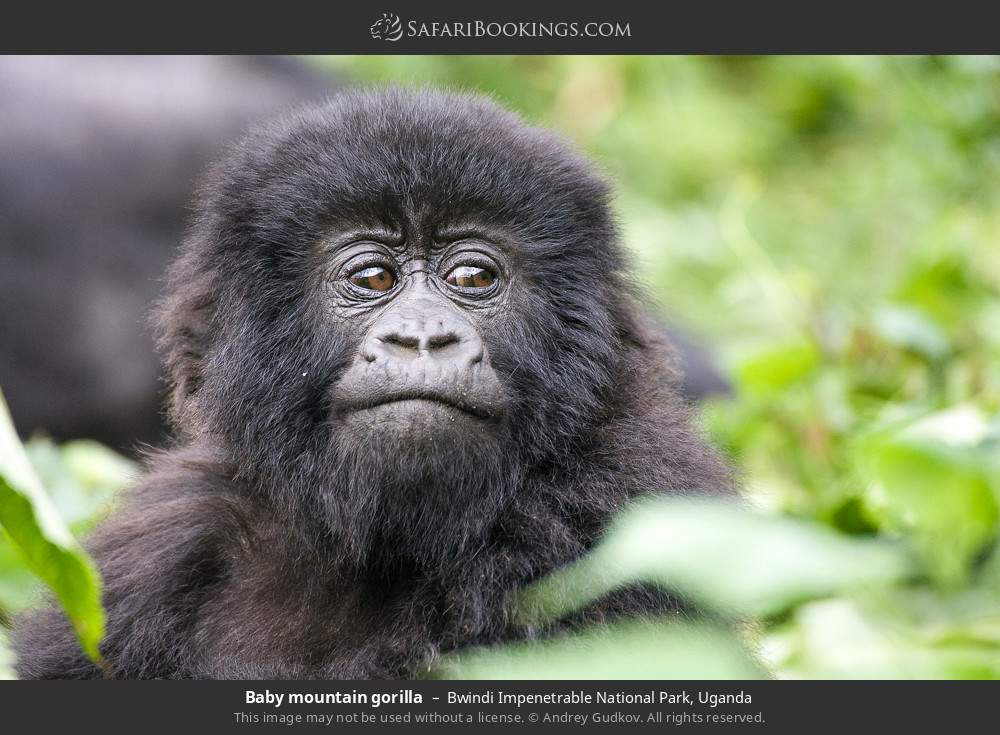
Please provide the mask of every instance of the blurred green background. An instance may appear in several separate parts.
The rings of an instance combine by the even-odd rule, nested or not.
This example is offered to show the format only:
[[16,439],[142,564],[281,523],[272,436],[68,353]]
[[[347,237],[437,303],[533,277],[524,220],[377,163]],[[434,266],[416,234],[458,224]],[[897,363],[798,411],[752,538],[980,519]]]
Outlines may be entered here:
[[[731,624],[610,629],[604,636],[556,641],[547,648],[478,653],[450,661],[444,675],[613,675],[622,661],[648,676],[919,677],[1000,677],[1000,552],[997,545],[1000,465],[1000,60],[992,57],[372,57],[310,59],[350,82],[441,86],[486,92],[535,123],[559,130],[590,154],[618,184],[617,212],[640,279],[664,314],[707,339],[736,393],[703,406],[704,426],[740,470],[750,510],[713,507],[641,508],[622,520],[594,556],[532,593],[537,615],[554,617],[618,581],[653,579],[690,594]],[[16,565],[0,556],[0,605],[13,610],[22,603],[8,594]],[[686,518],[684,546],[661,544],[678,517]],[[57,449],[33,447],[31,456],[43,466]]]

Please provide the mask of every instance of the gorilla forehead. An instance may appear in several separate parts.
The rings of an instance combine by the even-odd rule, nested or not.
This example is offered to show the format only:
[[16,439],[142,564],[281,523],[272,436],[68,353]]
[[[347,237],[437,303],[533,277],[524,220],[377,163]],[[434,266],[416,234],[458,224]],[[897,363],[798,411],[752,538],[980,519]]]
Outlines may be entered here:
[[263,232],[262,242],[300,241],[339,224],[388,226],[403,231],[419,228],[427,232],[471,217],[507,229],[526,245],[570,247],[577,241],[609,240],[612,228],[607,210],[608,186],[558,137],[523,123],[519,117],[480,97],[429,91],[412,92],[390,89],[342,94],[325,104],[301,111],[252,134],[237,151],[242,152],[223,165],[215,180],[227,181],[233,220]]

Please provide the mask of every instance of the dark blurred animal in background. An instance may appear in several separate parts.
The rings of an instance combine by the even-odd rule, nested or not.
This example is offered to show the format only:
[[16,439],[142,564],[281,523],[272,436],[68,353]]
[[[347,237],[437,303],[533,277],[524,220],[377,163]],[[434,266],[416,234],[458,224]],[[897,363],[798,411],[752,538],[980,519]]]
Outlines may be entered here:
[[[271,116],[292,102],[323,99],[337,86],[329,76],[299,60],[280,57],[0,57],[0,382],[19,430],[25,435],[41,430],[59,439],[93,438],[128,452],[139,443],[154,443],[162,436],[160,372],[147,322],[165,267],[182,236],[193,184],[198,172],[252,121]],[[728,388],[703,348],[677,328],[668,329],[683,377],[682,392],[693,400]]]
[[[610,186],[566,143],[482,98],[442,93],[389,91],[346,94],[253,132],[210,172],[160,311],[160,335],[170,382],[170,412],[180,440],[151,461],[145,476],[90,544],[104,581],[108,631],[101,648],[108,676],[126,678],[384,678],[416,676],[447,651],[544,634],[516,621],[515,597],[525,585],[586,553],[618,508],[645,493],[727,492],[728,472],[691,423],[691,408],[680,396],[662,332],[644,315],[609,206]],[[23,678],[96,677],[100,671],[83,656],[61,611],[49,607],[16,625],[17,667]],[[612,593],[558,627],[677,610],[677,602],[660,589],[636,586]]]
[[330,77],[297,60],[279,57],[86,57],[0,57],[0,383],[21,433],[43,430],[61,439],[89,437],[129,450],[137,441],[154,442],[161,436],[159,368],[148,323],[150,308],[161,288],[160,278],[182,235],[195,178],[247,125],[299,101],[324,99],[333,89]]

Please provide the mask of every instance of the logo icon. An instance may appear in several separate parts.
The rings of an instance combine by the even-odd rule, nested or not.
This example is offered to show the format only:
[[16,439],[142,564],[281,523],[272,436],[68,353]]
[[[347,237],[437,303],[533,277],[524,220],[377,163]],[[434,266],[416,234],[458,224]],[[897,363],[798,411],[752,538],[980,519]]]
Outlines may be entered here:
[[391,13],[383,13],[380,19],[370,26],[370,34],[373,39],[393,42],[399,40],[403,34],[403,29],[399,16]]

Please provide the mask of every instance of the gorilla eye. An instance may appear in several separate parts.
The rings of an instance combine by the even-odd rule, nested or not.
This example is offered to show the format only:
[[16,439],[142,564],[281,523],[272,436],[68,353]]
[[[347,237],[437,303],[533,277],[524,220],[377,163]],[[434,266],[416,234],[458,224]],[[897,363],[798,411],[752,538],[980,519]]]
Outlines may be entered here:
[[473,266],[458,266],[450,271],[447,275],[445,280],[450,285],[462,288],[471,289],[484,289],[488,288],[494,284],[496,280],[495,274],[491,271],[484,268]]
[[395,277],[388,269],[381,266],[370,266],[357,271],[349,276],[350,282],[360,288],[371,291],[380,292],[384,292],[389,290],[395,285],[396,281]]

